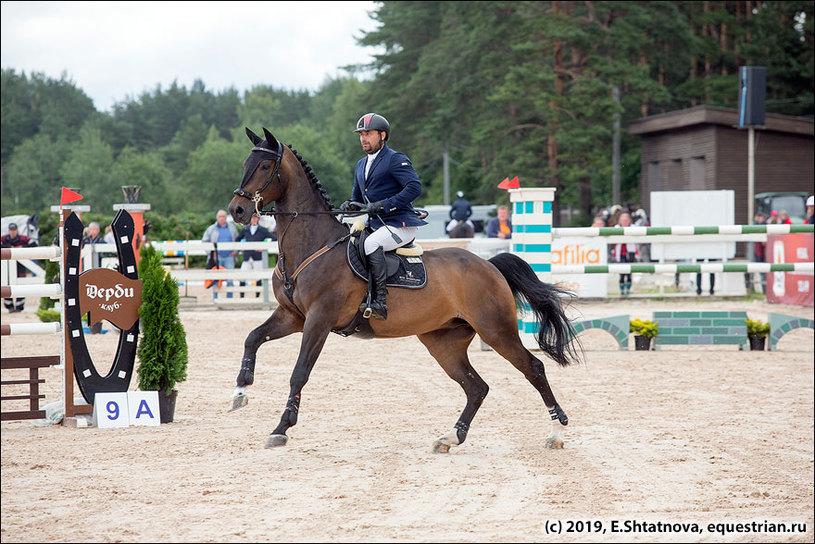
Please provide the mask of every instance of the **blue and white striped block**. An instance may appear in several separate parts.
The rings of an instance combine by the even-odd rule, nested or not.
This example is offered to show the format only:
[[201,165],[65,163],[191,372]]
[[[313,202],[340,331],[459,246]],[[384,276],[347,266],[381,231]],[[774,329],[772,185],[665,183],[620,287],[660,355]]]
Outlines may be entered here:
[[[553,238],[552,229],[552,205],[555,195],[555,188],[523,188],[509,190],[513,213],[512,218],[513,229],[511,251],[529,263],[539,279],[548,283],[552,283],[551,264],[551,246]],[[518,328],[523,344],[529,349],[539,349],[533,337],[538,327],[531,312],[519,310],[518,317]]]

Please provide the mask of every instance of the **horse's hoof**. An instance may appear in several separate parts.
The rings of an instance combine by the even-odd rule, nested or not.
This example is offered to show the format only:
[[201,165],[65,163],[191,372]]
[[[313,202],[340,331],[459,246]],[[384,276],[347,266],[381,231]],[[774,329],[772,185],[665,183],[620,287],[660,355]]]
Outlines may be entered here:
[[548,449],[563,449],[564,445],[564,441],[550,437],[545,440],[545,447]]
[[233,396],[232,408],[228,411],[234,411],[248,404],[248,395],[239,395],[234,397]]
[[448,453],[450,449],[451,445],[440,440],[433,442],[432,453]]
[[270,448],[284,446],[286,445],[288,440],[288,436],[284,434],[271,434],[266,444],[265,448]]

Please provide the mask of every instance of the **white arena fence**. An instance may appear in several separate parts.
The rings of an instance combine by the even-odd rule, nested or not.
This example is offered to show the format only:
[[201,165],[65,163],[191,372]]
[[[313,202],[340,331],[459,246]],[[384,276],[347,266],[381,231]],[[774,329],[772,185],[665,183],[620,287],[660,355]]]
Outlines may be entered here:
[[[0,369],[14,371],[27,371],[27,378],[1,379],[0,384],[5,387],[28,387],[27,395],[16,391],[12,394],[2,394],[0,400],[19,403],[26,402],[28,410],[0,410],[1,420],[36,419],[43,418],[45,414],[44,410],[40,410],[39,401],[46,396],[40,393],[39,387],[45,380],[39,376],[39,370],[46,367],[61,365],[64,357],[64,345],[60,355],[40,356],[5,357],[0,360]],[[29,261],[39,259],[59,259],[62,255],[60,248],[55,246],[29,248],[3,248],[0,256],[2,260],[3,270],[0,294],[4,298],[43,297],[61,297],[63,292],[61,284],[10,284],[10,280],[27,279],[16,277],[17,261]],[[0,327],[0,336],[59,334],[62,330],[61,322],[33,323],[14,323],[4,322]],[[16,272],[13,276],[8,273],[9,268]]]
[[[766,242],[768,234],[813,233],[813,225],[725,225],[717,226],[629,227],[580,227],[552,228],[552,238],[581,237],[600,237],[609,244],[626,243],[651,244],[692,244],[702,242]],[[218,304],[237,304],[255,302],[253,292],[261,293],[263,304],[269,304],[271,295],[268,289],[268,282],[264,282],[264,287],[238,287],[239,282],[251,283],[272,278],[272,270],[208,270],[201,268],[184,269],[183,256],[206,256],[215,248],[214,244],[195,240],[183,241],[153,241],[151,245],[175,266],[168,267],[170,273],[178,282],[202,283],[207,280],[227,280],[236,284],[230,289],[235,294],[231,300],[220,294]],[[649,274],[706,273],[721,273],[812,272],[812,263],[754,263],[730,261],[723,255],[721,262],[692,264],[677,262],[639,263],[627,265],[610,264],[601,266],[552,264],[552,274],[604,274],[635,273]],[[426,249],[442,247],[462,247],[485,258],[511,250],[512,240],[477,237],[470,239],[453,239],[445,238],[417,239],[417,243]],[[218,249],[237,251],[254,250],[264,252],[263,262],[268,264],[268,257],[278,253],[278,243],[274,241],[218,243]],[[97,262],[104,266],[106,254],[115,255],[115,244],[98,244],[83,248],[83,262],[90,266]],[[237,292],[245,292],[249,298],[237,298]],[[227,293],[227,288],[221,287],[222,293]]]

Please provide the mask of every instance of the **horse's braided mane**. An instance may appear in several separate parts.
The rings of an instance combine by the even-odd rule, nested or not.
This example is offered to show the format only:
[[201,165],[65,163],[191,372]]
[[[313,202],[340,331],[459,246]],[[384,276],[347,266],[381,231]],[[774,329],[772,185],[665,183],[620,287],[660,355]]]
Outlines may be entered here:
[[287,144],[289,148],[302,166],[311,184],[322,198],[329,210],[332,209],[332,205],[328,196],[327,192],[322,185],[313,172],[311,168],[296,150],[294,150],[290,144]]

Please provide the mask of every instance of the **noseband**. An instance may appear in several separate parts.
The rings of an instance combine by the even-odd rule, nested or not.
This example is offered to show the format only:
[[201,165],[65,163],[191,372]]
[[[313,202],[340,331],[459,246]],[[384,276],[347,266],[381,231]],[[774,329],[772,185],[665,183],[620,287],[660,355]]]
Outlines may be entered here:
[[279,169],[284,152],[282,143],[278,140],[277,145],[277,150],[273,150],[257,146],[252,148],[251,152],[259,151],[272,154],[275,165],[271,174],[262,187],[252,195],[243,189],[243,184],[232,193],[254,202],[256,211],[260,216],[260,211],[263,206],[263,199],[261,195],[276,176],[279,178]]

